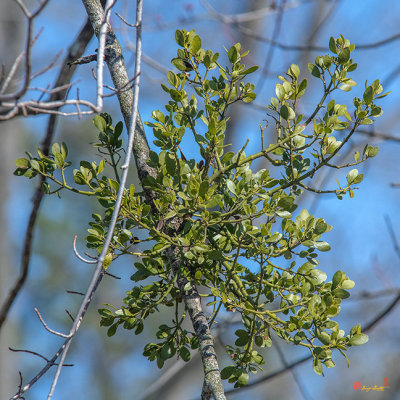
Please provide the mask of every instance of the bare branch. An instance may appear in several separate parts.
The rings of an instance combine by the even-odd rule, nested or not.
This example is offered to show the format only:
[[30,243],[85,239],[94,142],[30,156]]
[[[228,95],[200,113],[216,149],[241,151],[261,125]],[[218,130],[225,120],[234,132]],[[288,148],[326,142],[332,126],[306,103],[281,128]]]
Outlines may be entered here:
[[37,308],[34,308],[35,311],[39,319],[46,330],[51,333],[57,336],[63,337],[64,338],[68,338],[71,336],[70,334],[68,335],[55,331],[48,327],[40,313]]
[[136,27],[139,25],[135,24],[131,24],[123,17],[117,12],[114,13],[128,26],[131,27]]
[[24,54],[25,58],[25,68],[24,77],[25,75],[24,83],[20,90],[14,93],[10,94],[0,95],[0,101],[4,100],[13,99],[17,100],[23,96],[26,92],[28,88],[30,82],[31,68],[31,57],[32,43],[33,32],[34,20],[41,12],[47,4],[49,0],[44,0],[33,14],[30,14],[28,10],[21,0],[16,0],[18,4],[24,13],[28,20],[27,37],[26,41],[26,45]]
[[75,234],[73,244],[73,248],[74,252],[77,257],[77,258],[85,263],[90,264],[96,264],[97,262],[97,260],[88,260],[81,256],[77,250],[76,247],[77,234],[76,236]]
[[[65,311],[72,321],[73,323],[74,321],[74,319],[71,313],[66,309],[65,310]],[[64,365],[66,365],[65,363]]]
[[72,294],[77,294],[82,296],[86,295],[84,293],[70,290],[66,290],[67,293]]
[[387,141],[400,142],[400,136],[381,132],[375,132],[374,130],[358,129],[356,131],[357,134],[360,134],[368,136],[372,138],[383,140]]
[[393,245],[396,255],[400,258],[400,247],[398,243],[397,239],[390,217],[387,215],[384,216],[384,217],[387,228],[392,241]]
[[122,278],[120,277],[115,275],[107,271],[105,271],[105,275],[108,276],[112,277],[114,279],[119,280]]
[[[241,24],[239,20],[233,16],[220,13],[213,8],[207,0],[201,0],[202,4],[213,17],[225,24],[231,25],[242,33],[258,41],[268,43],[283,50],[300,51],[308,51],[312,50],[317,51],[326,51],[328,47],[320,46],[314,46],[288,45],[280,42],[274,39],[271,39],[257,33]],[[363,44],[356,44],[356,48],[360,50],[368,50],[383,46],[398,40],[400,39],[400,33],[393,35],[375,42]],[[275,10],[270,9],[270,12]],[[264,16],[268,13],[266,12]]]
[[42,376],[46,374],[46,373],[52,366],[56,365],[55,362],[65,348],[66,344],[70,339],[67,339],[54,355],[47,363],[43,369],[37,374],[23,387],[19,386],[19,390],[17,392],[10,400],[14,400],[21,399],[23,394],[29,390]]
[[[9,346],[9,350],[13,352],[21,352],[31,354],[43,359],[43,361],[44,359],[47,363],[51,361],[44,356],[36,352],[30,350],[20,349],[14,349],[10,347]],[[66,366],[71,367],[75,365],[73,364],[64,364],[64,366]],[[57,363],[53,363],[53,365],[57,365]]]
[[[10,69],[10,70],[7,76],[4,80],[2,79],[3,84],[2,85],[0,91],[0,95],[4,94],[4,93],[7,89],[15,74],[19,65],[23,59],[26,53],[26,52],[25,48],[17,57],[14,62]],[[33,46],[43,31],[42,27],[31,42],[31,46]],[[3,73],[5,72],[3,69]],[[1,102],[1,98],[0,96],[0,100]]]
[[[264,64],[258,81],[257,88],[261,92],[265,82],[265,76],[268,75],[269,71],[270,64],[272,60],[275,48],[272,44],[270,44]],[[282,0],[280,5],[279,5],[273,30],[273,37],[278,38],[279,36],[282,22],[286,0]]]
[[[70,116],[96,113],[101,112],[103,104],[103,63],[105,55],[105,32],[106,32],[111,9],[116,0],[110,0],[109,5],[106,10],[105,17],[99,28],[99,49],[97,57],[99,61],[97,64],[97,74],[99,78],[97,82],[96,104],[83,100],[76,99],[72,100],[68,100],[59,98],[58,101],[50,100],[46,102],[30,100],[20,101],[27,91],[31,89],[29,85],[34,78],[46,72],[53,67],[58,55],[48,65],[31,76],[31,52],[32,46],[38,35],[32,41],[33,23],[34,19],[43,9],[49,0],[43,0],[37,10],[31,14],[21,0],[16,1],[28,19],[28,28],[27,39],[25,49],[15,61],[7,77],[4,81],[0,93],[0,121],[8,120],[21,115],[25,116],[29,115],[44,114]],[[22,87],[17,92],[11,93],[4,93],[23,58],[25,58],[24,82]],[[58,109],[69,105],[74,105],[77,111],[73,112],[62,112]],[[68,59],[69,66],[74,65],[82,54],[74,59]],[[80,111],[80,105],[87,107],[89,111]],[[45,93],[47,89],[38,89]]]

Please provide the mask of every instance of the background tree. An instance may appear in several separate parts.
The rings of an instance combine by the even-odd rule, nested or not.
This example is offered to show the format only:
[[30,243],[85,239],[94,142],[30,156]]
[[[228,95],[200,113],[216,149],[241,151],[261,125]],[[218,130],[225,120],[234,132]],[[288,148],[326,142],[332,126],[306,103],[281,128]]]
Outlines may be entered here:
[[[382,217],[382,208],[384,208],[386,204],[389,211],[390,209],[391,200],[390,202],[390,196],[396,196],[396,195],[393,191],[389,191],[389,192],[385,189],[384,180],[380,179],[376,179],[376,181],[378,181],[381,186],[378,187],[379,190],[374,189],[378,196],[382,196],[382,200],[377,201],[374,203],[380,205],[379,211],[374,212],[379,216],[378,223],[373,224],[374,227],[381,225],[381,229],[377,229],[371,230],[371,235],[369,239],[365,239],[368,243],[372,243],[376,242],[377,246],[376,248],[380,248],[379,257],[377,261],[375,261],[375,271],[378,271],[377,274],[378,277],[388,284],[388,280],[387,276],[390,276],[390,270],[391,266],[395,265],[395,263],[386,261],[384,264],[390,266],[385,269],[379,269],[379,262],[383,263],[380,257],[384,257],[385,254],[390,254],[389,251],[391,251],[392,242],[389,240],[382,240],[382,242],[379,241],[380,237],[384,237],[385,233],[389,239],[390,238],[389,234],[386,233],[388,232],[385,226]],[[357,54],[357,58],[360,59],[360,64],[362,64],[363,52],[369,54],[366,52],[372,51],[377,52],[373,54],[382,54],[381,58],[384,60],[385,64],[388,65],[387,61],[390,56],[391,52],[387,50],[389,48],[381,46],[381,47],[375,45],[377,43],[372,43],[374,38],[372,37],[372,33],[363,37],[361,37],[361,33],[355,32],[350,32],[350,35],[342,29],[337,29],[338,32],[342,32],[348,36],[350,36],[352,40],[358,44],[357,40],[357,36],[354,40],[351,34],[352,33],[355,35],[360,34],[359,39],[360,44],[364,44],[368,45],[367,48],[361,51]],[[308,4],[307,3],[303,5],[299,8],[292,8],[294,4],[290,4],[288,1],[288,3],[283,5],[284,7],[283,12],[284,10],[285,14],[282,18],[283,18],[283,26],[285,26],[285,18],[289,18],[290,19],[286,21],[286,25],[287,24],[293,21],[301,21],[305,22],[304,21],[308,22],[308,18],[305,18],[302,20],[298,18],[293,17],[293,13],[291,19],[290,14],[291,12],[292,14],[295,10],[301,14],[296,14],[299,15],[304,15],[301,13],[307,13],[308,16],[309,12],[313,6],[312,2]],[[200,9],[200,8],[196,3],[189,5],[185,9],[182,5],[181,9],[175,10],[174,9],[174,14],[178,13],[178,16],[180,12],[181,14],[179,15],[185,15],[184,13],[201,10]],[[385,176],[387,180],[387,182],[396,181],[396,177],[394,176],[390,177],[389,173],[393,173],[392,172],[393,169],[389,169],[385,168],[385,173],[386,174],[382,175],[383,174],[378,172],[374,172],[374,168],[370,172],[373,178],[375,173],[377,177]],[[258,11],[257,16],[264,15],[268,16],[265,18],[275,18],[276,14],[276,8],[280,9],[276,5],[272,7],[272,13],[270,13],[271,11],[271,6],[270,4],[266,4],[266,11],[268,8],[269,12],[265,11],[265,14],[259,12]],[[242,23],[236,24],[231,23],[233,22],[225,21],[225,31],[230,32],[231,32],[231,35],[235,34],[233,27],[237,28],[243,31]],[[329,261],[332,266],[332,273],[337,269],[337,265],[344,265],[346,259],[349,264],[351,260],[351,255],[347,254],[346,258],[339,262],[333,262],[336,260],[329,260]],[[356,255],[357,253],[357,259],[358,263],[368,263],[369,265],[369,258],[364,259],[362,256],[363,254],[358,250],[357,249],[356,243],[353,243],[352,249],[354,249],[355,253]],[[378,76],[376,77],[385,78],[385,76],[380,75],[381,73],[379,69],[380,68],[378,63],[377,63],[370,67],[372,68],[376,68],[378,73],[374,74],[375,71],[371,71],[370,76],[369,74],[368,78]],[[385,104],[384,106],[385,110],[387,110],[387,112],[385,116],[386,117],[385,121],[395,121],[395,114],[393,114],[393,119],[390,115],[390,105],[389,103],[387,108]],[[293,32],[297,32],[297,38],[299,36],[298,32],[303,31],[300,29],[296,29],[294,25],[290,25],[294,27],[292,28],[294,29],[285,29],[280,32],[285,32],[283,33],[287,35],[289,34],[293,34]],[[345,15],[346,18],[355,18],[356,12],[360,13],[357,15],[363,15],[363,12],[367,10],[365,7],[365,9],[359,10],[355,10],[353,14],[352,13],[348,14]],[[385,44],[386,42],[386,46],[396,46],[396,42],[394,41],[396,37],[395,35],[392,42],[388,41],[381,41],[381,37],[377,38],[376,42],[380,41],[383,42],[380,44]],[[153,51],[157,53],[157,60],[161,59],[160,55],[162,54],[161,49],[161,48],[155,45],[150,49]],[[254,114],[251,113],[255,112],[253,113],[258,113],[259,111],[251,111],[254,109],[246,108],[245,116],[249,115],[249,119],[254,119]],[[281,50],[277,50],[274,54],[275,54],[275,58],[279,59],[278,60],[287,58]],[[284,63],[284,67],[282,68],[281,69],[279,65],[276,65],[276,72],[280,71],[280,69],[286,70],[291,61],[292,60],[288,60],[288,62]],[[386,163],[390,160],[389,156],[384,153],[382,154],[384,154],[383,158],[378,158],[377,160],[381,159],[382,161],[381,162],[386,165]],[[167,28],[166,24],[160,22],[165,22],[163,21],[159,21],[156,27],[158,31],[163,28]],[[268,85],[264,85],[264,91],[266,92],[266,96],[270,97],[271,89],[270,87],[268,90]],[[324,45],[326,37],[324,39],[323,33],[321,33],[321,37],[319,41],[318,39],[318,44]],[[175,51],[172,51],[165,55],[165,65],[167,65],[168,60],[171,56],[171,54]],[[341,215],[342,210],[337,207],[339,206],[335,206],[335,208],[333,211],[334,214],[339,214]],[[235,13],[233,12],[244,11],[242,10],[223,10],[224,14]],[[300,40],[300,46],[304,47],[306,49],[310,50],[306,45],[302,45],[302,43],[307,43],[308,46],[308,42],[305,38],[304,40]],[[193,19],[190,22],[190,26],[187,28],[191,28],[194,19],[198,18],[193,12],[192,16],[188,16]],[[325,24],[326,34],[332,34],[332,28],[329,32],[329,24]],[[166,9],[162,14],[164,19],[165,18],[169,18],[170,16],[170,15]],[[84,272],[81,267],[79,267],[79,271],[74,272],[74,279],[76,279],[77,274]],[[156,108],[153,103],[149,109],[160,108],[162,103],[164,102],[164,100],[160,100],[160,106],[156,106]],[[329,215],[329,207],[330,203],[331,202],[327,201],[328,205],[328,210],[324,211],[325,212],[320,211],[321,215],[328,215],[324,213],[328,213]],[[250,125],[245,121],[243,126],[241,128],[241,132],[245,132],[246,126]],[[67,300],[67,296],[59,300],[61,304],[65,303],[67,301],[72,301],[68,298],[70,300]],[[177,28],[176,23],[177,22],[172,22],[170,26],[173,31]],[[313,207],[314,207],[318,206],[321,211],[323,206],[322,202],[320,204],[314,203]],[[344,16],[343,15],[345,14],[337,14],[337,18],[343,20]],[[365,319],[365,320],[369,320],[369,318],[373,319],[373,315],[367,315],[366,314]],[[393,132],[395,128],[395,122],[391,125],[391,132]],[[222,10],[223,9],[218,8],[218,4],[214,4],[213,2],[213,6],[218,10]],[[258,34],[258,36],[263,36],[267,37],[267,32],[262,32],[262,35]],[[389,83],[394,79],[395,75],[391,74],[391,78],[389,79]],[[353,208],[353,206],[359,209],[360,209],[357,202],[355,206],[351,204],[349,205]],[[151,89],[150,91],[148,87],[146,87],[146,95],[147,93],[151,94]],[[51,7],[44,10],[50,13],[49,15],[51,15]],[[395,102],[396,96],[394,93],[394,97],[391,97],[391,101]],[[265,105],[266,101],[264,101],[263,104],[263,111],[260,111],[266,113],[265,112]],[[237,41],[236,40],[232,40],[233,38],[229,41],[229,45]],[[387,146],[388,150],[392,151],[393,153],[393,149],[392,146]],[[65,282],[69,282],[72,281],[67,279],[69,278],[65,278],[64,285],[64,289],[65,287]],[[383,299],[382,308],[382,309],[385,308],[385,299]],[[385,150],[385,146],[381,146],[381,155],[383,150],[384,152]],[[251,18],[251,14],[244,14],[247,18]],[[274,81],[275,81],[275,77],[278,73],[274,73],[272,79]],[[364,73],[361,78],[361,80],[357,79],[361,82],[365,77]],[[42,301],[46,302],[46,296],[44,296],[44,299],[42,296]],[[367,310],[368,314],[370,314],[370,307],[367,307]],[[262,93],[260,94],[259,92],[258,99],[262,98]],[[183,393],[181,388],[177,387],[177,391],[178,390],[182,393]],[[207,37],[203,38],[203,42],[207,42]],[[21,152],[14,157],[15,158],[21,156]],[[65,263],[65,256],[61,256],[61,258]],[[349,271],[349,269],[343,266],[343,270]],[[386,346],[377,346],[380,348],[382,347],[382,350],[384,350]],[[68,270],[67,266],[62,272],[64,272],[68,271]],[[84,235],[83,231],[82,231],[79,236],[81,237]],[[58,253],[58,257],[60,257],[60,253],[63,251],[59,250]],[[59,320],[60,320],[58,315],[56,313],[55,317]],[[367,14],[365,12],[364,14],[364,18],[367,18]],[[356,378],[352,379],[350,379],[350,385],[352,382],[352,380],[356,380]],[[214,19],[218,16],[221,18],[219,14],[217,16],[213,15]],[[335,20],[332,20],[331,24],[335,24]],[[265,28],[265,24],[261,24],[264,30]],[[278,38],[274,38],[276,42],[279,42]],[[256,52],[253,51],[252,53],[254,57],[256,53]],[[87,70],[90,74],[90,67],[88,67]],[[69,270],[71,271],[71,270],[75,271],[72,266]],[[363,140],[361,135],[359,139],[359,141]],[[357,305],[357,313],[359,313],[359,308]],[[392,71],[389,71],[387,76],[389,76]],[[336,2],[335,5],[339,5],[340,2]],[[115,23],[119,22],[118,17],[115,22]],[[93,44],[93,50],[97,45]],[[69,120],[67,125],[71,124],[70,120]],[[329,223],[329,217],[325,217],[328,221]],[[257,60],[257,62],[253,62],[256,63],[262,64]],[[74,127],[74,130],[77,130],[79,128]],[[362,196],[361,192],[358,197],[362,197]],[[67,249],[64,253],[64,255],[67,254]],[[49,298],[55,297],[50,295],[49,294]],[[329,4],[329,6],[333,6],[335,4]],[[290,43],[290,38],[286,41]],[[239,148],[240,144],[240,141],[237,145]],[[49,241],[48,237],[46,237],[46,241]],[[359,279],[355,278],[356,281],[359,282]],[[54,293],[58,293],[57,289],[56,291],[55,289]],[[360,40],[362,39],[366,40],[363,42]],[[216,43],[215,45],[216,49],[218,46]],[[376,357],[377,361],[379,358],[377,355]],[[390,357],[386,357],[385,359],[390,359]],[[368,44],[367,38],[370,39]],[[396,73],[395,69],[393,69],[393,72]],[[77,4],[77,8],[81,5]],[[208,9],[208,13],[212,11]],[[369,48],[372,50],[367,50],[369,45]],[[83,66],[79,68],[85,68],[85,66]],[[158,87],[158,83],[154,86]],[[81,89],[81,95],[83,92],[81,87]],[[40,242],[44,242],[43,238]],[[57,239],[57,243],[61,242]],[[333,240],[328,240],[332,243],[335,243],[331,241]],[[385,250],[385,246],[387,246],[387,250]],[[48,274],[44,273],[44,277]],[[369,290],[375,289],[373,288],[369,288]],[[271,363],[271,367],[275,364]],[[48,6],[49,7],[51,6],[51,2]],[[223,44],[226,44],[222,39]],[[374,46],[371,46],[371,43],[374,44]],[[392,141],[395,140],[395,136],[392,140]],[[347,204],[346,203],[346,207],[350,206]],[[391,380],[392,379],[389,375],[389,379]],[[41,42],[39,41],[36,43],[38,44]],[[377,171],[379,171],[379,167],[378,166]],[[363,202],[367,204],[370,202]],[[367,213],[363,215],[368,215],[368,211]],[[338,231],[340,231],[340,229],[338,226]],[[272,24],[270,24],[271,26],[271,30],[272,28]],[[196,29],[200,31],[202,30],[200,29]],[[168,36],[171,36],[170,32]],[[285,37],[281,38],[285,40]],[[153,61],[149,60],[147,61],[151,62]],[[359,228],[359,230],[363,230],[363,229]],[[342,230],[343,233],[346,230]],[[380,247],[378,247],[378,244],[380,244]],[[122,265],[121,268],[125,268]],[[389,332],[391,331],[389,330],[385,330]],[[378,55],[376,58],[379,59]],[[381,128],[384,129],[383,125]],[[375,8],[375,13],[377,12]],[[46,293],[51,293],[50,291]],[[172,20],[172,16],[171,15],[171,20]],[[365,229],[364,229],[365,232],[367,230]],[[126,273],[129,275],[129,272]],[[362,273],[365,275],[365,272]],[[27,313],[29,314],[28,311],[27,309]],[[123,394],[120,395],[123,397]],[[390,23],[389,21],[389,25],[390,27]],[[93,52],[89,52],[87,53],[91,53]],[[274,65],[274,69],[275,71],[275,67]],[[154,103],[154,99],[153,97],[153,101]],[[255,137],[256,133],[254,133]],[[361,191],[363,190],[365,189],[361,189]],[[389,199],[388,201],[388,197],[389,195]],[[51,244],[49,247],[51,248]],[[58,271],[59,275],[60,271]],[[385,292],[387,293],[387,289]],[[394,381],[395,377],[393,377]],[[40,393],[38,396],[40,397]],[[126,29],[126,26],[125,28],[122,29]],[[385,38],[382,39],[386,39],[386,36]],[[51,222],[50,220],[48,223]],[[68,39],[71,40],[71,38]],[[126,44],[129,45],[129,43]],[[360,58],[358,58],[359,55]],[[259,119],[258,116],[257,119]],[[359,134],[362,135],[362,133]],[[332,179],[331,176],[330,179]],[[387,298],[386,301],[388,301]],[[43,309],[43,307],[40,308]],[[226,331],[229,332],[229,330]],[[388,335],[388,333],[385,334]],[[376,347],[373,348],[376,349]],[[146,19],[146,14],[145,17]],[[208,17],[209,19],[209,14]],[[154,66],[154,61],[153,64]],[[47,83],[47,78],[46,81]],[[268,92],[269,89],[269,94]],[[74,235],[69,235],[72,236]],[[38,327],[39,329],[39,324]],[[25,372],[24,375],[25,377]],[[128,271],[128,267],[127,270]]]

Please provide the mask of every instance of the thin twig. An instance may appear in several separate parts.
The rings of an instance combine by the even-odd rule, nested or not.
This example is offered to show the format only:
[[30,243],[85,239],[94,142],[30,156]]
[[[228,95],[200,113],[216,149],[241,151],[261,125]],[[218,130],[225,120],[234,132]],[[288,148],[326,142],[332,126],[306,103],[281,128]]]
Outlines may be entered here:
[[73,323],[74,321],[74,319],[71,313],[66,309],[65,310],[65,311],[72,321]]
[[[36,352],[30,350],[20,349],[14,349],[10,347],[8,349],[13,352],[21,352],[31,354],[43,359],[43,361],[44,359],[47,363],[51,361],[44,356]],[[66,366],[71,367],[75,365],[73,364],[66,364],[63,366]],[[57,365],[57,363],[53,363],[53,365]]]
[[101,25],[98,39],[99,43],[98,45],[97,68],[97,105],[98,111],[96,112],[101,112],[103,104],[103,71],[104,67],[105,51],[106,37],[108,29],[109,18],[112,6],[114,5],[116,0],[107,0],[105,8],[104,17]]
[[108,276],[109,276],[115,279],[119,280],[122,278],[120,277],[119,277],[107,271],[105,271],[105,275]]
[[400,246],[399,246],[395,232],[389,216],[386,214],[384,217],[387,228],[392,241],[393,245],[396,255],[400,258]]
[[[275,47],[270,43],[267,53],[265,61],[257,85],[257,89],[260,93],[266,81],[265,76],[267,76],[269,72],[269,68],[272,60],[275,49]],[[286,0],[282,0],[280,5],[279,5],[273,30],[273,37],[278,38],[280,33]]]
[[19,387],[19,389],[17,392],[10,400],[14,400],[21,399],[23,394],[29,390],[37,381],[41,379],[41,377],[45,375],[50,368],[55,365],[55,362],[65,348],[66,344],[70,339],[67,339],[53,356],[42,369],[39,373],[38,373],[23,387]]
[[76,291],[68,290],[66,290],[67,293],[72,294],[77,294],[82,296],[86,295],[84,293]]
[[48,327],[46,323],[40,313],[36,307],[34,309],[39,319],[46,330],[51,333],[57,336],[64,337],[62,338],[67,338],[71,337],[71,334],[67,335],[54,330]]
[[30,14],[26,7],[21,0],[16,0],[18,4],[26,16],[28,20],[27,35],[25,51],[25,68],[24,77],[25,75],[24,83],[20,90],[15,93],[8,95],[9,94],[0,96],[0,99],[6,99],[11,98],[17,100],[23,96],[26,92],[28,88],[30,82],[31,74],[31,52],[32,48],[31,44],[33,33],[34,20],[42,11],[49,1],[50,0],[43,0],[39,6],[34,13]]
[[130,23],[123,17],[117,12],[114,13],[128,26],[131,27],[138,27],[138,25],[136,24],[132,24]]
[[[4,81],[2,78],[3,83],[0,89],[0,95],[1,95],[4,94],[13,78],[17,70],[19,65],[23,59],[26,53],[26,52],[25,48],[17,57],[12,65],[8,74]],[[43,28],[41,28],[34,38],[33,38],[31,42],[31,46],[33,46],[43,31]],[[4,71],[4,64],[3,66],[3,73]],[[1,100],[1,96],[0,97],[0,101]]]
[[77,250],[76,245],[77,235],[74,236],[73,245],[73,249],[75,254],[78,259],[85,263],[90,264],[96,264],[97,262],[97,260],[88,260],[81,256]]
[[[269,38],[259,34],[248,28],[241,23],[233,16],[220,13],[213,8],[207,0],[201,0],[202,4],[213,17],[225,24],[231,25],[242,33],[256,40],[268,43],[283,50],[300,51],[326,51],[327,47],[323,46],[307,45],[304,46],[300,45],[288,45],[280,42],[274,39]],[[356,48],[359,50],[368,50],[383,46],[398,40],[400,39],[400,33],[397,33],[386,38],[375,42],[362,44],[356,44]]]

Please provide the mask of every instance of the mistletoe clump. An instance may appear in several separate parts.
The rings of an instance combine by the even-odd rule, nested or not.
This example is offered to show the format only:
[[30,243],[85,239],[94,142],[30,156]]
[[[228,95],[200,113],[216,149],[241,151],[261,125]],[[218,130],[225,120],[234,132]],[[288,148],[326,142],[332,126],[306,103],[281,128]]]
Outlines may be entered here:
[[[149,153],[148,165],[158,173],[147,175],[140,190],[131,185],[125,192],[106,267],[116,258],[123,255],[135,257],[134,285],[122,300],[122,306],[100,309],[101,325],[107,326],[109,336],[113,336],[119,326],[141,334],[147,317],[165,307],[175,308],[172,323],[159,326],[157,340],[146,345],[143,354],[162,368],[165,361],[176,355],[188,362],[192,350],[199,347],[199,337],[183,324],[187,316],[182,299],[197,287],[206,306],[208,326],[212,328],[226,312],[240,315],[241,327],[235,331],[236,341],[225,347],[233,363],[221,371],[221,377],[238,386],[247,385],[250,372],[256,373],[264,362],[261,348],[271,347],[274,335],[294,344],[308,348],[313,358],[313,370],[320,375],[324,367],[334,367],[333,351],[337,350],[344,356],[349,347],[367,342],[368,338],[357,324],[346,334],[334,319],[339,314],[342,301],[349,296],[354,283],[343,271],[337,271],[330,280],[319,265],[318,255],[331,249],[322,236],[332,228],[323,218],[313,216],[305,209],[298,211],[296,201],[303,192],[334,193],[340,199],[348,193],[351,197],[364,175],[352,168],[336,189],[322,191],[312,187],[312,181],[321,168],[346,168],[354,166],[377,154],[378,149],[369,145],[354,155],[354,162],[342,165],[335,164],[335,159],[360,125],[372,124],[383,112],[374,102],[385,95],[378,79],[366,87],[362,98],[353,98],[353,111],[333,100],[325,104],[326,98],[337,90],[349,91],[357,84],[347,75],[358,67],[350,56],[355,46],[341,36],[329,42],[330,54],[318,56],[308,69],[313,78],[322,81],[321,100],[307,117],[298,112],[298,105],[307,88],[307,79],[301,76],[299,67],[293,64],[276,85],[276,93],[267,109],[272,124],[260,128],[260,151],[249,155],[244,153],[248,140],[238,152],[230,151],[225,141],[228,107],[237,102],[252,102],[256,97],[254,85],[245,81],[258,67],[246,68],[242,61],[246,54],[238,43],[227,50],[228,66],[223,66],[217,53],[201,48],[201,38],[193,31],[178,30],[175,36],[179,49],[172,63],[180,72],[167,72],[168,85],[161,85],[171,98],[163,111],[155,110],[147,125],[153,129],[155,150]],[[73,173],[74,185],[68,184],[64,170],[69,167],[66,144],[54,144],[50,156],[40,154],[17,160],[17,174],[29,177],[42,174],[57,186],[53,190],[47,182],[43,188],[47,194],[65,189],[97,198],[103,211],[93,214],[86,246],[101,252],[119,187],[119,155],[122,150],[122,122],[113,127],[109,114],[95,116],[94,123],[99,131],[99,141],[96,145],[101,155],[100,163],[83,161]],[[190,135],[195,149],[188,160],[182,153],[181,142],[184,135]],[[256,169],[253,162],[266,159],[269,169]],[[266,146],[263,138],[267,131],[270,145]]]

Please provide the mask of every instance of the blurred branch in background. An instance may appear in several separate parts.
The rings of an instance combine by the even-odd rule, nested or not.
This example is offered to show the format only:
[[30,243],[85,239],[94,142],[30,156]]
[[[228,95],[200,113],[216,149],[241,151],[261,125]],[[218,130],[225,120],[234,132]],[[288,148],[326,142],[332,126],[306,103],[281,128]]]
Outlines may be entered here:
[[[25,235],[19,276],[0,308],[0,330],[7,317],[9,310],[26,281],[28,275],[32,249],[33,234],[39,210],[43,197],[42,184],[47,180],[42,176],[33,196],[33,203]],[[81,57],[93,35],[93,30],[89,21],[87,21],[69,48],[68,53],[63,61],[54,88],[62,87],[62,90],[53,92],[50,96],[50,102],[56,102],[62,100],[66,94],[74,72],[77,66],[70,66],[69,63],[77,58]],[[46,134],[42,141],[41,148],[42,153],[48,156],[50,145],[53,140],[58,116],[57,114],[50,115],[47,123]]]
[[[80,48],[70,47],[70,50],[62,69],[56,84],[52,89],[36,87],[31,87],[31,82],[36,78],[53,68],[56,60],[58,56],[46,66],[36,73],[32,75],[32,49],[34,44],[40,36],[40,33],[33,38],[34,21],[44,9],[50,0],[43,0],[35,12],[30,13],[22,0],[16,0],[27,19],[28,29],[25,50],[16,58],[7,75],[1,82],[0,97],[0,121],[9,120],[21,115],[24,116],[42,114],[50,114],[67,116],[91,114],[102,110],[103,96],[103,70],[105,31],[106,24],[103,24],[99,41],[97,78],[97,89],[96,104],[86,100],[80,100],[78,90],[76,99],[67,99],[66,97],[72,86],[70,82],[72,74],[75,69],[76,59],[81,58]],[[24,68],[23,86],[17,91],[10,93],[5,93],[17,70],[19,65],[25,59]],[[29,91],[39,91],[39,97],[35,100],[22,100],[23,96]],[[73,112],[63,112],[58,110],[65,106],[74,106],[77,110]],[[42,97],[47,94],[50,94],[49,100],[42,101]],[[86,107],[90,111],[81,111],[80,106]],[[63,79],[63,73],[67,79]],[[79,46],[79,41],[75,43]],[[68,67],[71,71],[67,71]]]

